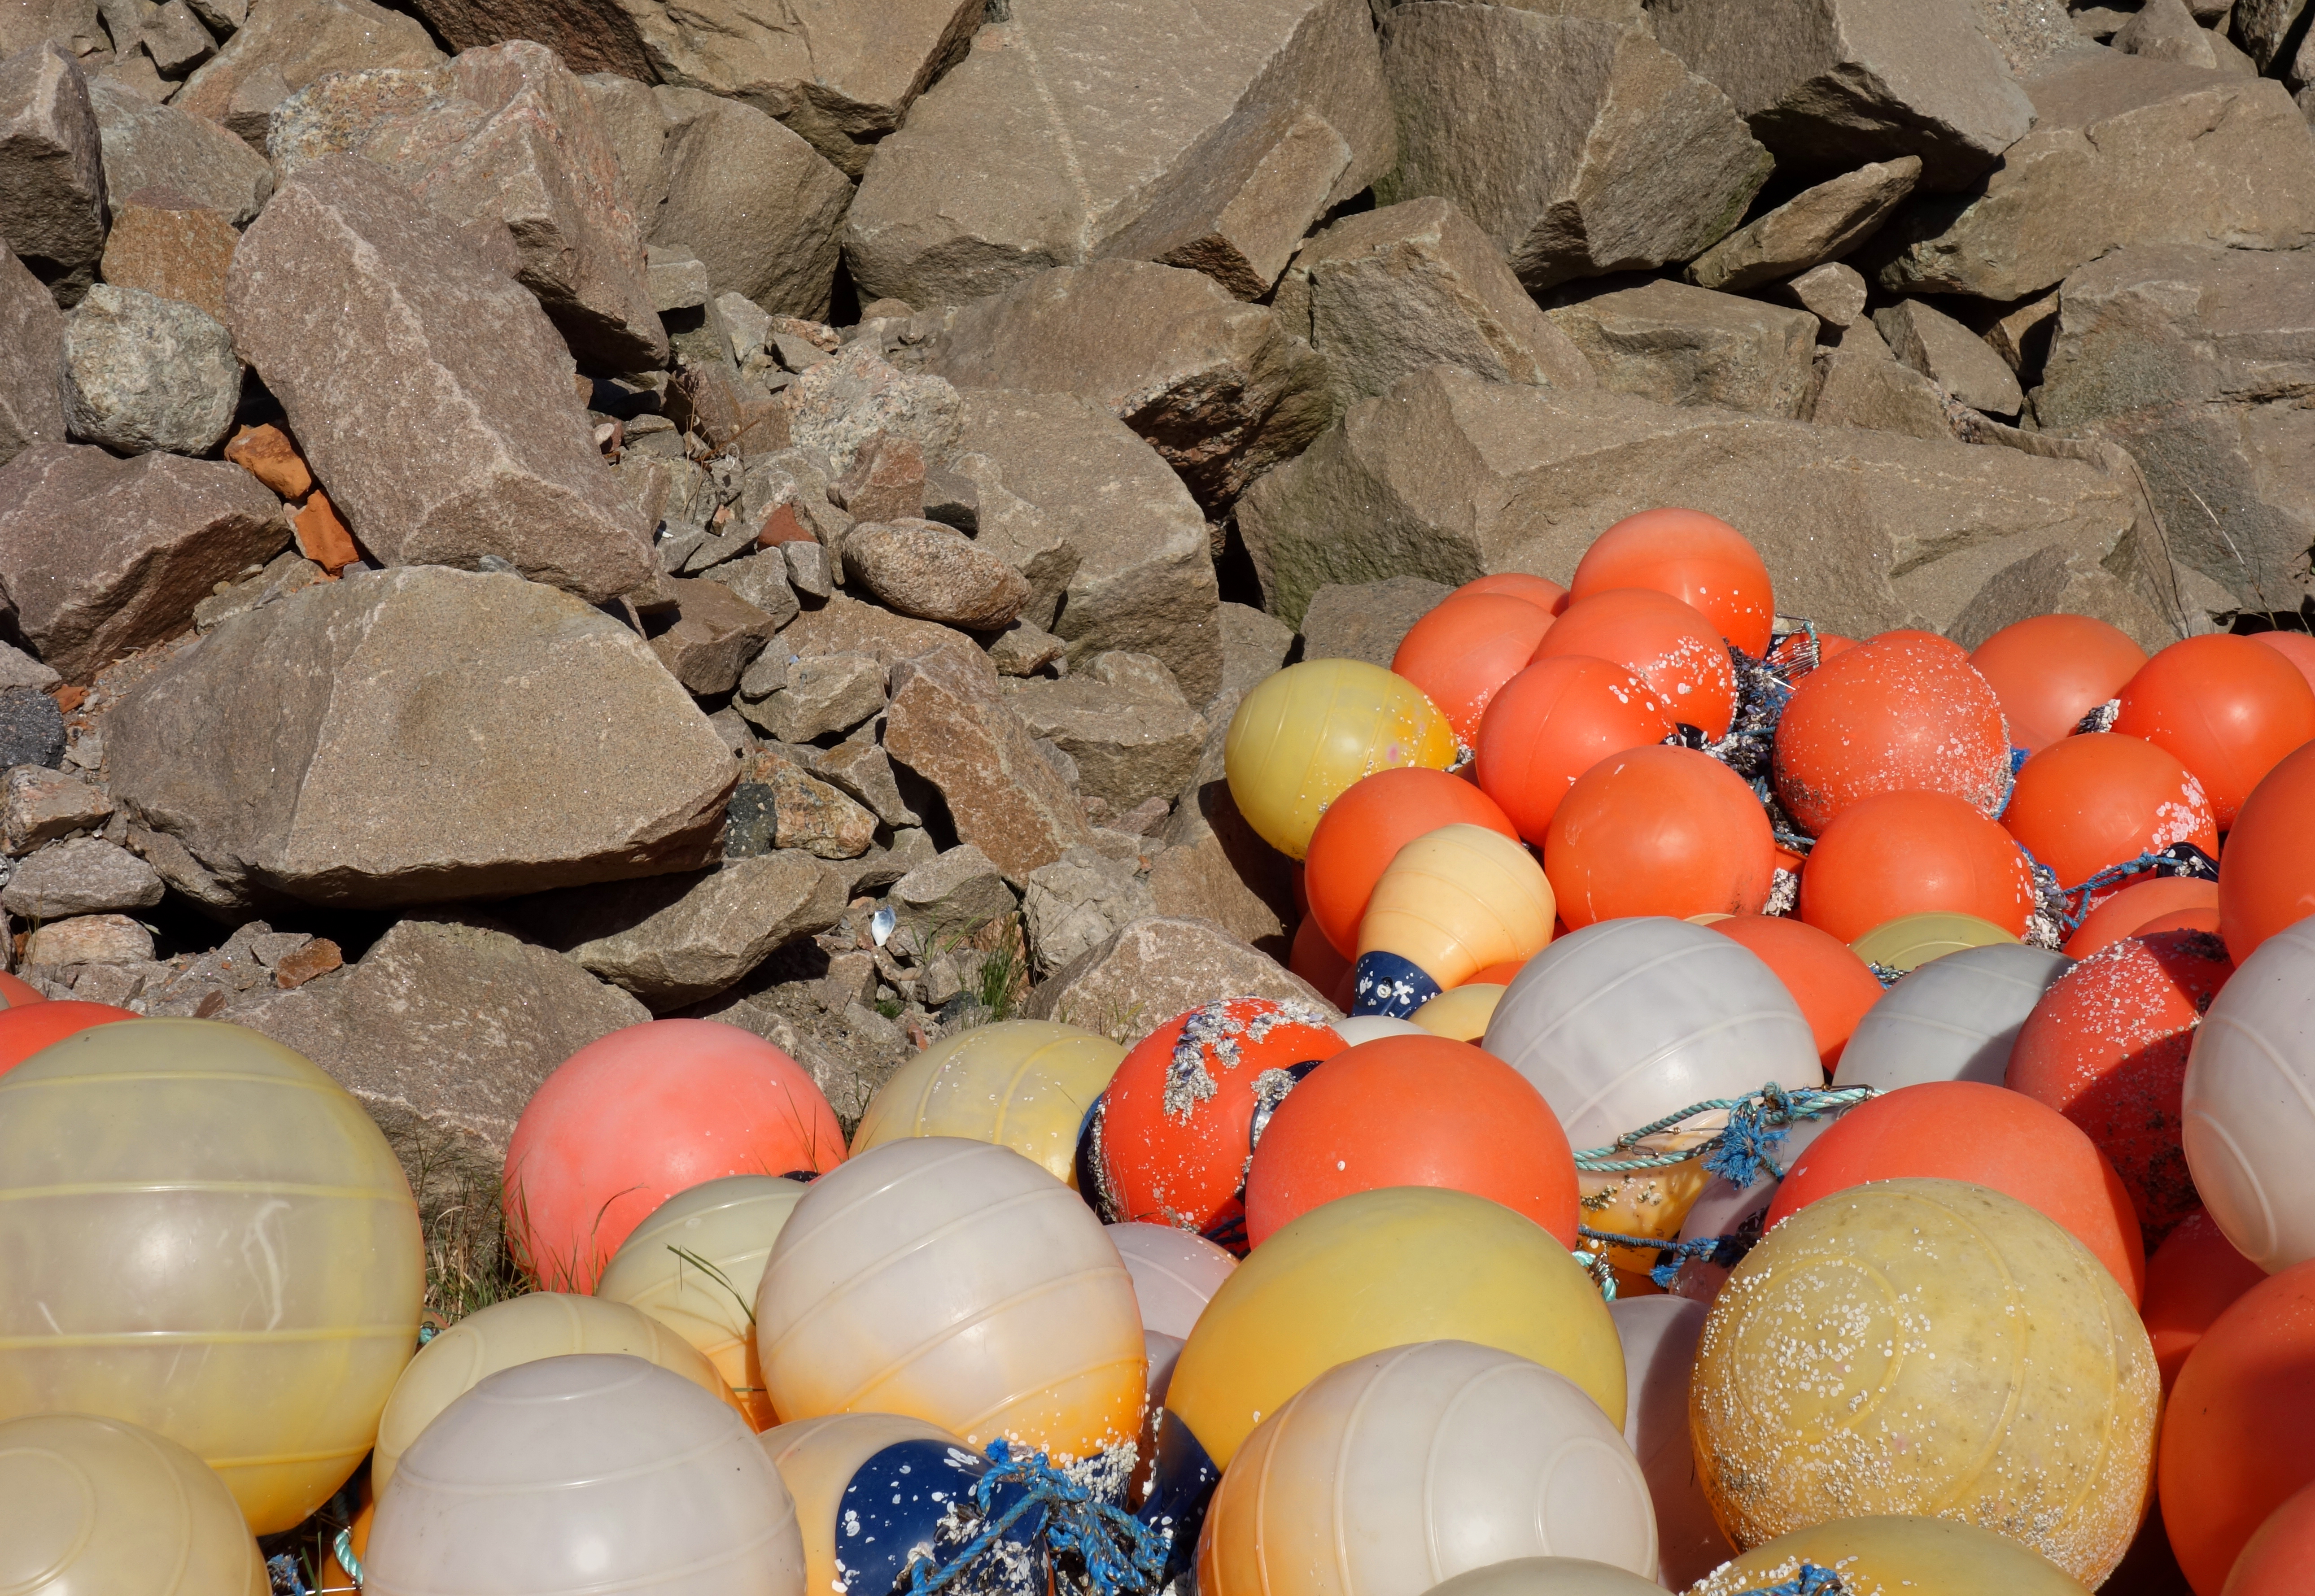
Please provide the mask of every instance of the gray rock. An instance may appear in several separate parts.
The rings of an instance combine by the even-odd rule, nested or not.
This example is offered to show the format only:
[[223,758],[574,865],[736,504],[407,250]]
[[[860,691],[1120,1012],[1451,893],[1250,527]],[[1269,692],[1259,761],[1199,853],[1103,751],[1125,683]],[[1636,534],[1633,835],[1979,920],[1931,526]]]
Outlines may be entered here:
[[1686,280],[1706,288],[1739,293],[1841,258],[1867,241],[1911,192],[1922,168],[1918,157],[1909,155],[1871,164],[1810,189],[1737,230],[1688,265]]
[[[41,767],[38,761],[13,763],[0,781],[0,835],[10,856],[24,856],[42,842],[102,826],[116,811],[105,789],[75,775]],[[64,733],[59,714],[54,723],[54,738],[60,755]],[[0,696],[0,705],[12,702]]]
[[543,45],[519,42],[466,51],[440,68],[395,67],[328,76],[297,93],[275,110],[267,146],[277,172],[285,177],[326,154],[359,155],[386,167],[437,212],[461,228],[502,222],[514,242],[518,280],[531,290],[578,358],[592,368],[621,370],[665,365],[670,349],[646,276],[644,247],[608,135],[579,80]]
[[214,55],[217,42],[184,0],[169,0],[156,8],[138,40],[159,71],[174,79]]
[[1224,661],[1222,680],[1204,711],[1211,723],[1225,723],[1242,696],[1284,665],[1295,635],[1292,626],[1252,607],[1225,602],[1219,607],[1218,618],[1222,636]]
[[[870,654],[838,654],[786,661],[761,661],[762,667],[780,666],[776,671],[767,669],[761,677],[753,669],[742,686],[741,712],[779,740],[804,744],[829,733],[847,732],[882,713],[885,704],[886,668]],[[769,692],[750,696],[752,687],[769,687]]]
[[1921,185],[1931,191],[1960,191],[1990,169],[2034,121],[2033,106],[1963,0],[1799,0],[1765,11],[1743,0],[1676,0],[1651,10],[1657,38],[1692,69],[1723,89],[1780,164],[1799,172],[1833,173],[1910,154],[1922,158]]
[[661,89],[658,97],[674,126],[665,145],[666,196],[650,232],[652,243],[687,246],[703,262],[717,291],[737,291],[768,313],[819,319],[827,310],[838,255],[838,231],[853,191],[843,175],[805,141],[753,106],[685,89]]
[[49,922],[32,929],[23,949],[22,963],[31,966],[89,965],[151,962],[155,950],[151,932],[138,922],[122,914],[92,914]]
[[110,41],[103,27],[96,0],[21,0],[0,12],[0,58],[48,40],[60,45],[69,54],[93,66],[110,50]]
[[1863,277],[1852,268],[1839,262],[1829,262],[1795,277],[1784,285],[1784,291],[1831,328],[1847,328],[1863,315],[1868,297],[1868,288]]
[[1279,286],[1276,302],[1279,321],[1326,359],[1339,403],[1387,391],[1400,377],[1428,364],[1451,364],[1494,380],[1582,387],[1593,384],[1591,368],[1542,314],[1512,271],[1503,252],[1452,200],[1433,195],[1345,217],[1303,244]]
[[1257,836],[1237,810],[1220,769],[1218,748],[1211,774],[1202,771],[1159,832],[1164,847],[1150,865],[1147,878],[1161,916],[1211,921],[1241,941],[1282,962],[1289,956],[1292,931],[1299,918],[1296,904],[1294,864]]
[[1076,394],[1103,405],[1158,449],[1202,503],[1225,506],[1248,480],[1301,448],[1332,419],[1324,365],[1307,346],[1291,341],[1266,308],[1240,303],[1208,275],[1138,262],[1114,261],[1042,272],[960,310],[926,359],[926,369],[962,387]]
[[203,208],[216,211],[238,228],[254,218],[274,189],[274,174],[268,162],[244,141],[217,123],[172,104],[156,104],[108,80],[97,79],[89,84],[92,107],[99,128],[106,188],[114,206],[149,189],[167,189]]
[[705,266],[686,250],[652,245],[646,247],[646,279],[653,307],[660,313],[706,306],[714,294]]
[[906,660],[937,652],[949,657],[994,688],[995,669],[969,635],[938,624],[901,616],[882,607],[838,594],[818,608],[804,611],[779,634],[780,644],[798,660],[865,652],[888,669]]
[[506,905],[501,912],[597,976],[631,993],[655,1011],[669,1009],[710,998],[741,980],[777,947],[833,927],[844,913],[840,882],[828,866],[801,852],[785,851],[730,861],[705,873],[569,889]]
[[2306,385],[2315,377],[2315,256],[2165,244],[2122,250],[2077,271],[2063,285],[2062,318],[2034,406],[2044,428],[2063,433],[2092,428],[2130,450],[2143,472],[2174,556],[2246,607],[2266,611],[2292,609],[2315,585],[2304,553],[2315,540],[2315,519],[2303,489],[2315,452],[2315,414],[2303,407]]
[[910,870],[893,885],[888,896],[917,950],[929,949],[936,943],[961,939],[1016,910],[1017,901],[997,864],[979,848],[969,843],[945,851]]
[[1898,360],[1928,377],[1960,401],[1989,414],[2013,418],[2023,408],[2024,397],[2011,369],[1992,349],[1969,329],[1921,300],[1909,299],[1875,312],[1875,324]]
[[52,696],[33,687],[11,687],[0,689],[0,761],[11,767],[31,766],[55,767],[61,765],[66,745],[66,730],[60,711]]
[[2029,385],[2039,380],[2060,315],[2061,295],[2056,291],[2018,305],[1995,319],[1985,333],[1985,341],[2018,377],[2021,383]]
[[712,567],[704,573],[705,579],[726,586],[741,599],[769,617],[775,629],[793,619],[801,608],[790,579],[788,560],[779,549],[768,549]]
[[847,900],[866,893],[884,891],[936,856],[936,847],[924,829],[906,827],[894,829],[889,846],[874,846],[852,860],[831,862],[830,868],[839,874]]
[[1046,976],[1094,950],[1128,923],[1154,917],[1159,912],[1148,885],[1136,876],[1131,865],[1119,863],[1088,847],[1071,847],[1060,860],[1030,873],[1021,904],[1034,971]]
[[1024,1010],[1024,1017],[1050,1019],[1095,1031],[1129,1047],[1189,1010],[1224,997],[1252,996],[1308,1005],[1323,1024],[1340,1015],[1319,993],[1275,962],[1210,922],[1196,919],[1157,918],[1133,921],[1054,974],[1033,991]]
[[1557,308],[1548,315],[1587,357],[1605,387],[1672,405],[1705,405],[1788,418],[1799,416],[1809,388],[1817,324],[1813,315],[1663,279]]
[[23,687],[45,691],[60,684],[63,679],[59,673],[40,661],[14,647],[0,643],[0,688]]
[[1493,6],[1435,4],[1400,4],[1384,19],[1384,61],[1400,127],[1401,163],[1376,191],[1384,204],[1434,194],[1452,198],[1505,253],[1521,282],[1539,291],[1571,279],[1690,260],[1734,227],[1772,166],[1769,154],[1747,131],[1727,96],[1667,54],[1646,31],[1612,22]]
[[397,921],[351,968],[279,995],[235,1018],[306,1056],[356,1096],[393,1142],[415,1189],[437,1193],[471,1182],[481,1192],[493,1191],[517,1119],[545,1078],[581,1046],[652,1017],[642,1005],[556,952],[524,942],[495,922],[428,915]]
[[[581,75],[580,80],[614,149],[625,186],[629,209],[648,235],[666,195],[664,152],[668,121],[646,77],[624,75],[615,71],[584,71],[580,58],[558,50]],[[674,258],[693,259],[687,249],[668,252]]]
[[93,286],[66,322],[63,390],[67,431],[72,438],[131,455],[154,450],[196,457],[207,454],[221,443],[232,424],[243,383],[230,333],[212,317],[189,304],[107,283]]
[[1112,652],[1096,656],[1087,667],[1059,680],[1024,680],[1013,690],[1009,702],[1035,737],[1052,740],[1076,765],[1079,793],[1102,799],[1117,813],[1125,813],[1153,796],[1172,800],[1195,769],[1208,731],[1207,723],[1184,698],[1166,667],[1149,655]]
[[[2059,57],[2080,53],[2086,49],[2085,37],[2079,25],[2082,12],[2068,13],[2069,0],[1971,0],[1978,26],[2000,53],[2014,75],[2023,82]],[[2195,0],[2195,4],[2208,6],[2213,0]]]
[[695,696],[710,696],[731,692],[749,663],[762,652],[776,627],[773,617],[743,599],[728,585],[702,579],[673,579],[663,585],[675,595],[674,620],[651,637],[651,647],[679,681]]
[[91,285],[104,241],[107,200],[99,130],[83,71],[72,56],[54,43],[43,42],[0,60],[0,238],[67,308]]
[[1071,581],[1083,560],[1071,534],[1072,519],[1058,515],[1051,516],[1003,486],[1001,468],[986,455],[967,452],[959,458],[957,469],[974,492],[975,546],[1006,562],[1022,574],[1029,588],[1018,621],[1047,633],[1054,625]]
[[93,837],[58,843],[32,854],[16,867],[0,895],[0,907],[22,919],[51,920],[76,915],[103,914],[159,904],[165,891],[160,876],[142,858],[114,844]]
[[636,587],[652,571],[652,551],[636,506],[603,460],[573,387],[563,344],[531,295],[470,253],[449,226],[380,168],[355,157],[327,156],[299,170],[243,237],[227,290],[235,344],[282,403],[316,475],[364,549],[387,564],[473,564],[495,554],[526,575],[599,601]]
[[[922,826],[922,818],[900,789],[895,769],[881,744],[882,722],[867,722],[835,748],[816,753],[809,759],[812,773],[843,791],[866,807],[885,825],[898,829]],[[878,690],[881,702],[882,674],[880,670]]]
[[873,846],[878,824],[876,816],[834,785],[814,778],[780,749],[759,756],[749,767],[732,797],[725,840],[726,858],[749,858],[778,849],[797,850],[826,861],[857,859]]
[[1067,656],[1066,642],[1030,622],[1016,621],[989,641],[989,654],[1000,677],[1030,678]]
[[320,585],[225,624],[137,683],[110,713],[107,762],[116,795],[139,825],[174,838],[204,874],[194,895],[222,904],[284,898],[363,908],[491,897],[699,868],[714,862],[735,764],[712,727],[643,643],[616,620],[554,589],[508,577],[418,567]]
[[213,58],[194,73],[171,103],[186,112],[222,125],[261,152],[265,146],[271,112],[283,101],[325,75],[381,67],[422,67],[439,65],[445,59],[417,19],[365,0],[253,0],[245,22]]
[[2231,11],[2232,31],[2263,74],[2283,58],[2285,47],[2308,9],[2308,0],[2239,0]]
[[1022,0],[977,37],[972,52],[915,104],[904,126],[875,147],[846,222],[845,253],[863,297],[894,297],[917,306],[957,304],[997,291],[1038,270],[1106,258],[1155,261],[1208,271],[1242,298],[1264,291],[1314,221],[1391,166],[1392,135],[1368,9],[1362,0],[1248,0],[1220,13],[1182,0],[1120,6],[1112,0]]
[[787,394],[792,435],[797,448],[817,451],[838,477],[850,469],[861,451],[880,433],[913,439],[928,461],[948,459],[958,448],[961,401],[956,390],[942,377],[899,371],[884,359],[870,340],[847,346],[838,356],[800,375]]
[[985,676],[945,649],[903,661],[892,670],[883,744],[890,757],[939,790],[960,840],[977,846],[1012,882],[1091,838],[1077,796],[1038,753],[1023,722],[996,687],[993,676]]
[[0,472],[0,576],[13,608],[12,631],[69,680],[87,681],[101,666],[183,631],[216,585],[271,558],[290,538],[279,500],[240,466],[155,453],[123,461],[99,448],[42,442],[28,447]]
[[9,359],[0,363],[0,468],[28,444],[41,440],[61,443],[65,437],[65,421],[58,377],[63,367],[64,320],[47,288],[0,242],[0,346],[13,351]]
[[1008,490],[1036,507],[1078,556],[1052,630],[1069,642],[1073,664],[1113,650],[1153,654],[1167,666],[1192,703],[1203,703],[1220,683],[1220,647],[1214,616],[1219,598],[1206,521],[1178,478],[1149,446],[1105,410],[1080,397],[977,389],[963,395],[960,448],[995,460]]
[[1938,631],[1971,646],[2007,622],[2053,609],[2098,615],[2153,646],[2171,637],[2160,539],[2141,517],[2134,482],[2085,462],[1653,403],[1629,396],[1492,385],[1437,369],[1407,379],[1383,400],[1363,402],[1310,451],[1259,482],[1239,506],[1240,528],[1274,611],[1287,616],[1325,582],[1370,581],[1411,566],[1435,581],[1458,584],[1489,571],[1533,571],[1564,580],[1597,533],[1638,509],[1680,502],[1718,515],[1746,532],[1778,578],[1778,607],[1849,636],[1911,625]]
[[1808,419],[1820,427],[1848,427],[1900,433],[1912,437],[1945,440],[1956,437],[1952,410],[1955,401],[1930,378],[1889,357],[1886,350],[1843,347],[1819,355],[1816,384]]
[[1019,615],[1029,596],[1028,581],[1014,566],[948,528],[920,519],[889,525],[861,523],[846,535],[842,553],[848,582],[863,587],[889,607],[909,616],[976,631],[1000,631]]
[[2176,62],[2206,70],[2229,70],[2230,76],[2256,77],[2259,74],[2253,61],[2235,51],[2223,59],[2219,53],[2220,37],[2199,25],[2182,0],[2150,0],[2111,37],[2111,48],[2123,53]]
[[2037,125],[2010,148],[1982,193],[1913,206],[1875,239],[1859,263],[1877,263],[1878,285],[1895,295],[1956,293],[2008,302],[2037,294],[2085,263],[2129,244],[2180,243],[2284,251],[2315,242],[2315,137],[2281,84],[2231,79],[2177,64],[2106,52],[2080,61],[2062,60],[2031,85]]
[[1397,576],[1372,582],[1324,585],[1311,594],[1299,617],[1304,659],[1353,659],[1388,668],[1398,646],[1412,625],[1449,594],[1448,586],[1416,576]]

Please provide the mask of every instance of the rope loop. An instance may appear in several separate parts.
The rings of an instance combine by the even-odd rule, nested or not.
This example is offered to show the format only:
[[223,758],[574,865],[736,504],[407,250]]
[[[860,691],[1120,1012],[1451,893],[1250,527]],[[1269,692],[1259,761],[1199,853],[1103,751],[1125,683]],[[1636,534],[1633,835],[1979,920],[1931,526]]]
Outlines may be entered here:
[[2179,841],[2160,851],[2143,853],[2127,860],[2102,867],[2072,889],[2062,886],[2054,872],[2019,843],[2034,879],[2042,911],[2068,935],[2080,929],[2089,916],[2091,900],[2107,890],[2123,885],[2139,875],[2217,881],[2218,863],[2193,843]]
[[1758,1237],[1729,1236],[1703,1237],[1683,1241],[1632,1236],[1600,1230],[1578,1224],[1579,1236],[1598,1245],[1577,1256],[1582,1260],[1616,1246],[1640,1251],[1655,1250],[1659,1260],[1648,1272],[1653,1283],[1668,1291],[1672,1288],[1684,1264],[1691,1259],[1707,1258],[1721,1268],[1733,1269],[1748,1254]]
[[[1624,1135],[1609,1146],[1576,1151],[1574,1157],[1578,1170],[1596,1174],[1623,1174],[1669,1167],[1700,1158],[1707,1171],[1741,1188],[1753,1184],[1764,1173],[1781,1179],[1784,1171],[1772,1156],[1792,1123],[1844,1111],[1875,1095],[1874,1087],[1825,1088],[1787,1088],[1772,1081],[1751,1095],[1698,1103]],[[1633,1156],[1632,1150],[1646,1139],[1672,1129],[1699,1114],[1723,1111],[1730,1116],[1725,1126],[1692,1148]]]
[[[983,1521],[976,1536],[942,1562],[920,1556],[909,1565],[909,1596],[936,1596],[963,1575],[1033,1510],[1043,1512],[1042,1536],[1051,1552],[1073,1556],[1083,1570],[1085,1587],[1096,1596],[1125,1596],[1155,1590],[1163,1583],[1166,1549],[1160,1535],[1120,1508],[1097,1499],[1090,1488],[1051,1466],[1044,1452],[1017,1458],[1001,1437],[990,1442],[986,1453],[989,1467],[973,1486],[974,1502]],[[991,1513],[998,1491],[1010,1487],[1020,1494],[1001,1513]]]

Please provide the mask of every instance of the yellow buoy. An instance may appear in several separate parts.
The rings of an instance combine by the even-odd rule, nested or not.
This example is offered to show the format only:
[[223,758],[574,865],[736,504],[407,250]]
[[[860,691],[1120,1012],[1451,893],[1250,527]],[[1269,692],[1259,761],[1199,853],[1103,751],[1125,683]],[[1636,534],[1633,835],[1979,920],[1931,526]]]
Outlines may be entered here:
[[271,1590],[262,1558],[233,1494],[216,1473],[185,1448],[137,1424],[83,1414],[48,1414],[0,1423],[0,1591],[39,1596],[262,1596]]
[[2160,1384],[2148,1334],[2113,1276],[2058,1224],[2018,1200],[1964,1182],[1909,1178],[1870,1184],[1812,1202],[1772,1229],[1729,1277],[1705,1326],[1691,1387],[1691,1422],[1699,1473],[1718,1522],[1739,1547],[1753,1547],[1832,1520],[1876,1515],[1932,1516],[2012,1534],[2088,1586],[2097,1587],[2121,1560],[2136,1532],[2150,1490]]
[[1512,1557],[1553,1555],[1590,1558],[1651,1577],[1657,1570],[1656,1530],[1648,1486],[1630,1449],[1594,1401],[1565,1377],[1512,1353],[1454,1340],[1393,1348],[1347,1361],[1320,1376],[1254,1430],[1224,1475],[1203,1524],[1198,1560],[1199,1596],[1417,1596],[1447,1577]]
[[1586,1559],[1565,1557],[1528,1557],[1512,1559],[1474,1569],[1435,1585],[1424,1596],[1661,1596],[1659,1583],[1611,1565]]
[[1273,673],[1247,694],[1232,718],[1224,743],[1225,771],[1232,797],[1242,814],[1261,838],[1294,859],[1302,859],[1317,820],[1334,799],[1369,774],[1410,765],[1446,770],[1459,757],[1456,738],[1448,720],[1415,685],[1380,667],[1348,659],[1308,661]]
[[1850,944],[1852,951],[1868,963],[1908,972],[1930,961],[1970,948],[2017,943],[2021,939],[2002,927],[1978,917],[1957,912],[1934,911],[1901,916],[1873,928]]
[[838,1565],[838,1516],[844,1493],[861,1466],[877,1452],[904,1441],[928,1441],[963,1449],[963,1442],[945,1430],[921,1420],[890,1414],[842,1413],[784,1423],[758,1436],[758,1444],[774,1465],[793,1498],[803,1538],[807,1596],[843,1596],[848,1586]]
[[1327,1369],[1368,1353],[1419,1342],[1454,1338],[1512,1352],[1567,1376],[1620,1427],[1627,1396],[1620,1345],[1610,1312],[1586,1273],[1547,1231],[1522,1216],[1481,1197],[1441,1188],[1396,1187],[1353,1193],[1303,1214],[1272,1235],[1221,1284],[1196,1324],[1173,1374],[1166,1405],[1223,1470],[1255,1426]]
[[634,1356],[683,1377],[736,1409],[741,1404],[707,1359],[662,1322],[624,1303],[572,1294],[535,1293],[492,1305],[471,1315],[430,1341],[411,1362],[394,1388],[378,1425],[371,1476],[375,1493],[382,1497],[404,1452],[445,1408],[490,1374],[543,1359],[580,1353],[621,1353]]
[[1763,1589],[1796,1579],[1805,1562],[1837,1573],[1847,1596],[2087,1596],[2085,1586],[2023,1543],[1999,1533],[1939,1518],[1867,1516],[1839,1519],[1779,1538],[1727,1562],[1695,1587],[1692,1596],[1731,1596]]
[[753,1306],[766,1261],[788,1216],[808,1188],[803,1182],[764,1175],[733,1175],[705,1183],[668,1199],[629,1235],[598,1281],[595,1297],[635,1307],[674,1331],[707,1359],[734,1393],[751,1428],[761,1432],[776,1422],[755,1358]]
[[901,1067],[875,1094],[853,1136],[852,1155],[907,1137],[953,1136],[1010,1147],[1074,1187],[1078,1136],[1087,1113],[1125,1056],[1124,1048],[1104,1037],[1069,1025],[1046,1021],[1015,1020],[970,1029],[937,1042]]
[[139,1423],[189,1449],[219,1472],[257,1534],[288,1530],[327,1501],[369,1450],[387,1395],[414,1350],[425,1279],[417,1207],[390,1146],[357,1101],[304,1057],[250,1030],[213,1021],[150,1019],[101,1025],[64,1039],[0,1076],[0,1421],[39,1411],[95,1414]]
[[1507,988],[1498,983],[1466,983],[1431,999],[1409,1016],[1414,1024],[1432,1034],[1477,1045],[1484,1039],[1488,1022]]
[[860,1154],[817,1179],[784,1228],[763,1275],[755,1308],[759,1361],[775,1408],[785,1421],[843,1412],[896,1412],[938,1425],[980,1449],[1001,1436],[1015,1446],[1077,1460],[1134,1439],[1142,1429],[1147,1352],[1131,1278],[1093,1211],[1060,1180],[1009,1148],[948,1137],[905,1138]]
[[1428,832],[1402,847],[1378,881],[1358,930],[1358,1012],[1402,1015],[1492,964],[1525,962],[1551,941],[1556,898],[1542,868],[1519,841],[1482,826],[1458,823]]

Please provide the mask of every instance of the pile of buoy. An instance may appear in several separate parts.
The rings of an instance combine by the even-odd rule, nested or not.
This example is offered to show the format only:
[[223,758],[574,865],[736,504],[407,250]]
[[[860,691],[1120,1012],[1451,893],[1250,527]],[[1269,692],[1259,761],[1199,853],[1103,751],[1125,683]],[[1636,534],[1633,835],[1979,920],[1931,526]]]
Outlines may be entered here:
[[1246,821],[1300,869],[1292,968],[1340,1008],[1220,991],[1127,1045],[1060,1023],[1007,1020],[940,1039],[885,1083],[851,1137],[794,1059],[714,1022],[654,1020],[574,1053],[524,1109],[503,1171],[509,1242],[536,1289],[422,1336],[420,1215],[385,1136],[319,1068],[250,1031],[54,1001],[0,977],[0,1591],[13,1596],[658,1592],[726,1596],[1967,1596],[2094,1591],[2151,1535],[2200,1596],[2302,1593],[2315,1547],[2315,654],[2294,637],[2202,635],[2153,653],[2089,616],[2036,616],[1966,650],[1923,631],[1847,640],[1778,614],[1768,570],[1737,529],[1697,511],[1652,510],[1606,530],[1563,587],[1507,573],[1458,589],[1408,633],[1390,669],[1333,659],[1291,665],[1248,693],[1228,732],[1228,785]]

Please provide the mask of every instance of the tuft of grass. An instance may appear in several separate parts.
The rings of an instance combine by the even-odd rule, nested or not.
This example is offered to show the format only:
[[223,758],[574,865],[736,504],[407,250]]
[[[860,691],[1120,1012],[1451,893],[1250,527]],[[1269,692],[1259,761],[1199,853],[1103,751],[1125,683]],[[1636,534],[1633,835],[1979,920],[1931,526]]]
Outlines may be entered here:
[[425,1313],[442,1329],[481,1308],[530,1292],[534,1288],[517,1265],[508,1242],[500,1185],[496,1175],[469,1160],[454,1158],[445,1148],[421,1145],[412,1184],[420,1216],[426,1265]]

